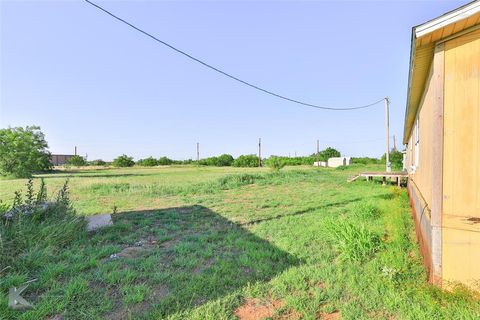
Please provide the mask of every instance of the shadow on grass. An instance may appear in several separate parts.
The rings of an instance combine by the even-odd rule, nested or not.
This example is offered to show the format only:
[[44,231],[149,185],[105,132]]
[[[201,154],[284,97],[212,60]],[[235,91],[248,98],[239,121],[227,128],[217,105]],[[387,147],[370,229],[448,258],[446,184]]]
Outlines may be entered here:
[[[228,220],[203,206],[191,206],[167,209],[122,213],[114,216],[114,226],[98,232],[92,241],[107,244],[122,244],[118,259],[106,259],[104,270],[98,273],[98,286],[107,284],[106,290],[110,295],[115,310],[105,316],[112,319],[118,319],[145,314],[150,318],[161,318],[196,307],[235,292],[250,283],[269,280],[289,267],[300,264],[299,259],[251,233],[243,227]],[[145,298],[133,304],[125,296],[125,288],[134,288],[139,285],[144,286]],[[111,271],[134,277],[130,283],[123,283],[121,274],[118,282],[109,281]],[[117,292],[124,292],[123,296]]]
[[299,216],[302,215],[319,210],[326,209],[333,207],[343,207],[354,202],[360,201],[365,198],[355,198],[353,199],[348,199],[348,200],[331,203],[321,206],[313,207],[287,214],[282,214],[270,217],[254,220],[249,221],[241,224],[241,225],[246,226],[255,224],[263,222],[281,219],[287,217]]

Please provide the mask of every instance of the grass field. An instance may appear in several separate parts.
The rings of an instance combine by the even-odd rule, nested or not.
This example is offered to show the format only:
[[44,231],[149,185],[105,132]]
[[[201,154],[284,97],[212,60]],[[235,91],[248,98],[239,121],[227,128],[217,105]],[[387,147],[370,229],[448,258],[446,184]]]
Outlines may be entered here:
[[[180,166],[176,167],[91,170],[43,175],[50,193],[58,189],[69,176],[72,201],[79,215],[110,213],[117,207],[113,226],[82,237],[60,250],[36,248],[21,255],[16,267],[4,271],[0,279],[0,318],[11,319],[213,319],[262,319],[480,319],[480,301],[473,294],[462,288],[449,292],[443,292],[428,284],[415,241],[414,230],[405,191],[372,182],[359,181],[348,184],[345,178],[367,167],[354,167],[344,170],[306,167],[288,167],[277,173],[264,169],[221,168]],[[15,312],[7,309],[7,288],[20,285],[31,278],[37,278],[23,296],[35,304],[35,308],[26,312]],[[0,180],[0,200],[11,201],[14,190],[22,189],[26,180]]]

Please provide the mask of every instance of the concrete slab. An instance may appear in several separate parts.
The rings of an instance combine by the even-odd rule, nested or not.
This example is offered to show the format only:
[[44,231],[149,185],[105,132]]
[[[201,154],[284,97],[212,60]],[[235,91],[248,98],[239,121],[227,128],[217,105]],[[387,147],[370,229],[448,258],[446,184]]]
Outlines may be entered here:
[[113,225],[113,222],[110,214],[100,214],[98,215],[90,216],[86,218],[86,219],[88,223],[87,227],[87,231],[93,231],[100,228]]

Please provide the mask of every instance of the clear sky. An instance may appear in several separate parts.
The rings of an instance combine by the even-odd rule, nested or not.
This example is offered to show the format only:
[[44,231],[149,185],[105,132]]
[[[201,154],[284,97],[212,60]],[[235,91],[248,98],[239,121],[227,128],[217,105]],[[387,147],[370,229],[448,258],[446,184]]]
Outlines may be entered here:
[[[122,24],[82,1],[16,1],[0,0],[1,39],[0,58],[0,127],[39,125],[45,133],[52,153],[73,153],[75,144],[82,155],[87,153],[90,160],[99,158],[110,160],[123,152],[137,158],[166,155],[178,159],[196,158],[195,144],[200,141],[201,157],[229,153],[234,156],[257,152],[258,137],[262,138],[264,155],[305,155],[315,152],[318,138],[322,149],[330,145],[348,156],[380,156],[385,150],[384,111],[382,104],[370,109],[346,112],[334,112],[307,108],[263,94],[203,67]],[[466,3],[468,1],[374,1],[370,2],[274,1],[133,1],[95,1],[107,9],[175,46],[219,68],[262,87],[299,100],[334,107],[365,105],[389,95],[391,102],[391,135],[396,135],[397,146],[401,145],[409,63],[411,28]]]

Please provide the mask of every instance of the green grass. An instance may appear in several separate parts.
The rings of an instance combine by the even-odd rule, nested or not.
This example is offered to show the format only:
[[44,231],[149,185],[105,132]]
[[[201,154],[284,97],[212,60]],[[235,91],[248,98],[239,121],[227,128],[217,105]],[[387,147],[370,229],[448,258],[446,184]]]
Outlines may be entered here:
[[[267,304],[271,301],[283,301],[271,317],[287,316],[313,320],[326,313],[339,312],[342,319],[475,319],[480,317],[480,302],[467,290],[460,288],[452,292],[444,292],[426,283],[426,275],[418,252],[406,193],[393,187],[383,187],[379,183],[360,181],[348,184],[346,178],[356,172],[375,168],[357,167],[334,170],[322,168],[288,167],[278,172],[265,169],[219,168],[185,167],[117,169],[43,175],[50,193],[57,190],[68,176],[74,206],[81,215],[110,212],[117,207],[113,226],[75,240],[60,247],[32,245],[30,250],[23,250],[11,267],[0,273],[0,319],[42,319],[59,315],[66,319],[142,319],[235,319],[234,311],[248,299]],[[7,309],[7,289],[34,278],[39,279],[26,290],[25,298],[35,304],[35,309],[25,312],[14,312]],[[23,188],[25,180],[0,180],[0,200],[10,201],[15,190]]]

